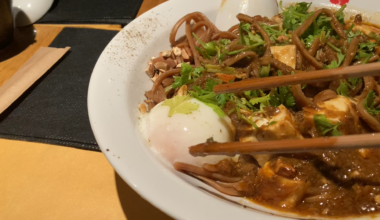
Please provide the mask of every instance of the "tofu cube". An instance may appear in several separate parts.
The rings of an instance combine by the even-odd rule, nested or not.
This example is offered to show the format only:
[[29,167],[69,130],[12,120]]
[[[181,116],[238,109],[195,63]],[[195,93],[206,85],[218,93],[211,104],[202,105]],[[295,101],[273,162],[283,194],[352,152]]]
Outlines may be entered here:
[[257,134],[257,139],[260,141],[276,140],[291,139],[303,139],[303,137],[299,131],[296,128],[293,115],[291,114],[285,106],[281,105],[277,108],[279,109],[277,114],[276,114],[272,117],[267,125],[263,125],[260,129]]
[[295,69],[296,65],[296,46],[294,45],[287,45],[285,46],[274,46],[270,47],[271,52],[274,58],[278,59],[281,62]]

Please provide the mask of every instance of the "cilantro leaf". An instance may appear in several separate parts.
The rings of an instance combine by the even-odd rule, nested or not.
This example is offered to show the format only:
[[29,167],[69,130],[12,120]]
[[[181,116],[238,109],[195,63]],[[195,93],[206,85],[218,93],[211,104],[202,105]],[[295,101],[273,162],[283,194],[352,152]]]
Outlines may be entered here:
[[231,40],[227,39],[221,39],[219,42],[221,45],[226,46],[230,44],[231,42]]
[[340,52],[337,53],[338,61],[338,62],[335,60],[334,60],[330,63],[331,64],[327,66],[328,69],[332,69],[340,67],[340,66],[342,63],[345,57],[345,55]]
[[217,104],[217,100],[215,98],[216,94],[212,92],[203,90],[199,87],[201,86],[194,86],[193,89],[195,91],[190,91],[191,96],[197,99],[202,102],[207,103]]
[[327,133],[331,132],[331,135],[334,136],[340,136],[342,135],[338,128],[341,124],[342,123],[339,123],[335,125],[330,122],[325,115],[321,114],[315,114],[313,118],[314,120],[315,126],[318,132],[323,135],[325,136]]
[[283,18],[284,16],[283,23],[283,28],[289,30],[293,31],[299,27],[312,13],[308,13],[308,9],[309,9],[312,3],[304,3],[306,2],[296,3],[293,7],[293,5],[287,8],[286,9],[282,7],[282,1],[280,1],[280,6],[283,11]]
[[257,109],[249,103],[246,99],[237,97],[235,94],[231,93],[229,95],[228,93],[229,99],[230,100],[235,103],[236,107],[239,108],[247,110],[254,110],[256,111]]
[[206,82],[205,87],[205,91],[207,91],[212,92],[214,87],[215,86],[220,84],[222,83],[218,80],[214,79],[207,79]]
[[[286,36],[289,40],[291,37],[291,35],[287,34],[285,29],[281,31],[280,29],[279,31],[279,25],[268,25],[263,23],[259,23],[268,34],[270,38],[271,42],[275,42],[280,36]],[[289,41],[288,39],[287,41]]]
[[361,51],[358,51],[355,57],[356,60],[367,59],[365,58],[370,57],[374,54],[373,53],[369,53],[365,51],[359,50]]
[[228,98],[226,94],[219,94],[221,95],[216,95],[216,97],[215,97],[217,101],[217,105],[221,107],[222,108],[224,108],[226,103],[228,100]]
[[199,106],[197,103],[189,102],[187,101],[191,98],[188,96],[176,96],[171,99],[166,99],[162,104],[162,106],[167,106],[170,108],[168,116],[170,117],[175,114],[181,113],[182,114],[191,114],[191,113],[199,108]]
[[[336,34],[335,30],[332,28],[331,23],[332,18],[325,15],[326,14],[323,14],[319,15],[315,22],[313,26],[314,31],[314,35],[318,35],[322,33],[323,32]],[[346,7],[346,5],[343,5],[335,14],[336,17],[340,23],[344,25],[344,16],[345,18],[344,10]]]
[[302,39],[304,43],[306,48],[310,48],[316,37],[317,36],[311,35],[310,35],[306,38]]
[[337,93],[340,95],[347,97],[349,93],[349,91],[348,87],[346,83],[343,83],[345,82],[341,80],[340,83],[339,87],[337,89]]
[[[199,77],[205,70],[203,67],[197,67],[193,69],[191,73],[193,76]],[[182,66],[181,67],[182,69]]]
[[347,35],[348,39],[348,43],[350,43],[352,39],[357,37],[358,36],[363,34],[358,30],[354,32],[352,31],[350,31]]
[[359,45],[359,49],[362,50],[363,50],[367,51],[372,52],[373,50],[377,45],[378,44],[369,41],[365,43],[360,43]]
[[352,89],[354,89],[357,84],[362,82],[362,79],[360,78],[350,78],[346,80],[349,82],[348,86]]
[[175,76],[174,79],[174,83],[172,84],[172,88],[177,88],[181,87],[181,86],[186,84],[191,78],[191,73],[192,69],[191,65],[184,63],[182,63],[181,66],[181,73],[180,71],[181,76],[179,77]]
[[241,26],[242,30],[246,31],[247,33],[251,31],[250,30],[251,25],[248,23],[241,23]]
[[342,5],[341,7],[335,14],[336,17],[339,22],[344,25],[345,24],[344,21],[345,16],[344,11],[347,6],[346,4]]
[[350,78],[346,80],[340,80],[340,84],[337,90],[337,93],[340,95],[348,97],[349,93],[349,91],[355,89],[356,85],[362,82],[362,79],[360,78]]
[[250,104],[255,105],[261,103],[267,103],[270,99],[270,95],[268,95],[266,96],[257,98],[253,98],[249,100]]
[[259,71],[259,75],[261,78],[265,77],[269,77],[271,67],[270,64],[268,66],[264,66],[260,67]]
[[192,66],[186,63],[182,63],[181,66],[181,73],[180,71],[181,76],[174,76],[174,82],[171,86],[172,89],[178,88],[186,84],[191,82],[191,78],[196,78],[200,76],[205,70],[203,67],[198,67],[193,69]]
[[243,33],[243,27],[244,23],[242,21],[239,25],[238,32],[239,30],[239,40],[238,44],[244,45],[245,43],[245,41]]
[[203,41],[199,39],[197,35],[194,33],[192,33],[193,35],[196,39],[202,46],[205,50],[208,55],[211,56],[215,56],[217,52],[217,48],[216,50],[217,44],[213,41],[207,43],[204,43]]
[[305,14],[307,13],[312,4],[311,2],[309,3],[303,2],[299,2],[301,3],[297,3],[295,7],[296,12],[300,13]]
[[[255,47],[262,45],[265,43],[263,39],[257,34],[254,35],[251,31],[250,28],[251,25],[248,23],[241,22],[239,25],[239,40],[238,44],[245,45],[249,47],[255,45]],[[244,32],[248,35],[244,35],[243,33]]]
[[252,90],[254,91],[245,91],[244,93],[245,97],[247,97],[249,99],[256,97],[258,97],[258,95],[257,90]]
[[[280,6],[283,11],[282,16],[283,14],[283,28],[287,30],[293,31],[297,29],[303,22],[313,14],[313,12],[307,12],[310,8],[312,3],[301,2],[294,5],[290,6],[286,9],[282,7],[282,1],[280,1]],[[326,14],[320,14],[310,27],[306,29],[306,31],[302,34],[301,39],[304,40],[306,46],[312,42],[312,38],[324,33],[328,35],[331,33],[335,36],[337,35],[335,30],[332,28],[331,23],[332,18],[325,15]],[[344,24],[344,10],[346,6],[344,5],[337,11],[335,15],[340,23]]]
[[375,108],[376,103],[374,101],[376,97],[375,92],[371,90],[368,94],[364,102],[364,106],[367,112],[372,115],[380,114],[380,109],[379,107]]
[[331,32],[335,33],[334,29],[332,28],[331,23],[332,18],[327,16],[323,14],[319,16],[318,17],[315,22],[313,26],[313,33],[314,35],[318,35],[322,33],[323,32],[327,33],[331,33]]
[[225,117],[225,114],[222,109],[218,106],[214,104],[210,103],[203,103],[206,104],[208,106],[213,109],[213,110],[218,116],[222,118]]
[[349,29],[350,30],[345,31],[347,35],[347,39],[348,43],[350,43],[352,39],[353,39],[360,35],[363,35],[362,32],[358,31],[360,30],[352,31],[352,30],[355,25],[354,22]]
[[273,89],[272,90],[270,94],[270,98],[269,102],[271,106],[276,107],[280,106],[281,104],[288,108],[292,108],[296,105],[294,97],[291,91],[290,87],[286,86],[282,86],[284,87],[281,87]]
[[355,57],[355,59],[360,60],[364,58],[366,59],[369,58],[374,55],[373,50],[374,52],[374,48],[378,45],[375,43],[373,43],[368,41],[368,42],[359,44],[359,48]]
[[225,115],[222,109],[225,105],[228,100],[228,96],[227,94],[223,94],[217,95],[213,92],[213,88],[215,85],[222,84],[216,79],[208,79],[206,82],[205,89],[203,89],[199,86],[194,86],[193,89],[195,91],[189,91],[191,97],[195,98],[202,102],[213,109],[215,113],[217,113],[220,117],[224,117]]

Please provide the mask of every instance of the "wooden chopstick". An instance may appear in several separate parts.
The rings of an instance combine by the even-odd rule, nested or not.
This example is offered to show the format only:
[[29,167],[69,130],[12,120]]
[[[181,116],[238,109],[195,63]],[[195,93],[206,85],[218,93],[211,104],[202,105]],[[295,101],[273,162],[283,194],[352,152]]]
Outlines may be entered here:
[[355,77],[374,76],[380,76],[380,63],[378,62],[376,63],[344,67],[333,69],[320,70],[282,76],[261,78],[257,78],[249,80],[245,80],[233,83],[225,84],[218,85],[214,87],[214,92],[217,94],[237,92],[253,90],[258,89],[266,89],[275,88],[281,86],[303,84],[307,83],[320,82],[330,81],[349,78]]
[[279,153],[290,153],[307,152],[317,150],[334,150],[347,149],[370,148],[380,148],[380,133],[374,133],[372,134],[351,135],[336,137],[326,137],[309,139],[295,140],[281,140],[275,141],[253,142],[240,142],[220,143],[216,142],[210,143],[204,143],[193,146],[189,148],[190,154],[194,156],[223,155],[234,156],[238,154],[256,154]]

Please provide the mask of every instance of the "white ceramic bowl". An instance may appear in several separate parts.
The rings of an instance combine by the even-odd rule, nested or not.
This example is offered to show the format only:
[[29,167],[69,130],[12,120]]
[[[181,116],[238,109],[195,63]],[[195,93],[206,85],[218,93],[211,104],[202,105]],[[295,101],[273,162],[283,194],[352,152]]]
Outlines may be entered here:
[[[275,0],[224,0],[219,7],[216,19],[215,24],[221,31],[226,31],[232,26],[237,24],[237,20],[235,18],[238,13],[249,14],[259,14],[270,18],[278,14],[277,1]],[[265,5],[260,3],[265,2]]]
[[[89,88],[88,99],[89,114],[92,128],[100,148],[117,172],[130,186],[151,203],[177,219],[264,219],[269,220],[282,219],[278,216],[296,216],[289,214],[273,211],[239,198],[222,195],[223,199],[211,193],[220,194],[210,187],[201,182],[176,171],[161,160],[147,145],[143,139],[138,127],[139,115],[138,104],[144,100],[144,92],[151,89],[152,83],[144,71],[150,58],[164,50],[170,48],[169,39],[170,30],[177,20],[186,14],[196,11],[204,12],[211,21],[215,21],[218,9],[222,0],[171,0],[147,12],[125,27],[109,44],[101,55],[94,69]],[[348,6],[354,9],[353,14],[357,10],[369,12],[365,16],[370,22],[379,23],[379,13],[370,13],[371,8],[380,9],[380,2],[376,0],[367,0],[365,5],[359,0],[351,0]],[[332,6],[328,0],[313,0],[314,6]],[[284,2],[285,5],[294,1],[290,0]],[[244,208],[240,203],[253,208]],[[371,217],[363,217],[364,220]]]

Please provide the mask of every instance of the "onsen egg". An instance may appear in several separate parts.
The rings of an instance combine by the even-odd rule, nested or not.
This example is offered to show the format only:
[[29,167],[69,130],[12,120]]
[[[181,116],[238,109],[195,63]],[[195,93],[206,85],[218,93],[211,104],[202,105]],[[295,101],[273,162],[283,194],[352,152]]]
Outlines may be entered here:
[[189,147],[197,144],[206,142],[210,138],[218,142],[229,142],[234,140],[234,130],[231,121],[228,117],[221,118],[214,112],[212,108],[201,102],[193,98],[191,98],[185,102],[195,103],[199,106],[198,109],[193,111],[189,114],[177,113],[169,117],[169,113],[170,107],[162,105],[162,102],[155,106],[145,118],[145,136],[148,140],[153,150],[159,155],[167,161],[172,164],[175,162],[182,162],[195,165],[201,165],[204,163],[215,163],[227,157],[223,156],[194,157],[189,154]]

